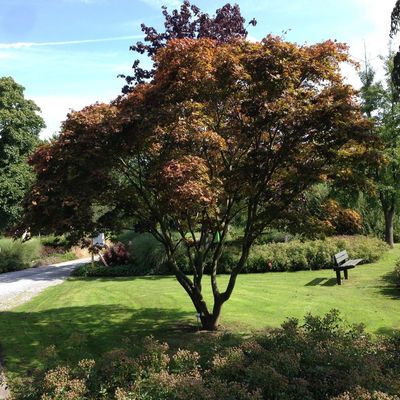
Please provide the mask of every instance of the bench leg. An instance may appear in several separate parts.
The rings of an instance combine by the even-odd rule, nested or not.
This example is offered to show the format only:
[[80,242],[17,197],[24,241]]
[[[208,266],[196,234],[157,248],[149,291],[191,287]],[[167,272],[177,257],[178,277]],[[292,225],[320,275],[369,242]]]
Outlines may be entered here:
[[340,270],[336,270],[336,274],[337,282],[338,285],[341,285],[341,279]]
[[347,281],[348,277],[348,271],[346,268],[344,271],[344,277]]

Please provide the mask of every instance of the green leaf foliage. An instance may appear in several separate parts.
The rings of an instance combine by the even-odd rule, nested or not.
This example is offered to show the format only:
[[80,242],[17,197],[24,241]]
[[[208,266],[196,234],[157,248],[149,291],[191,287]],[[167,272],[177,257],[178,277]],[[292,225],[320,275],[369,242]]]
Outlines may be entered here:
[[24,88],[18,84],[10,77],[2,77],[0,80],[0,230],[4,230],[9,225],[17,222],[21,215],[22,209],[21,204],[26,192],[33,182],[34,176],[31,168],[27,164],[27,158],[39,144],[39,134],[41,129],[45,127],[44,121],[38,113],[40,110],[36,104],[31,100],[24,99]]

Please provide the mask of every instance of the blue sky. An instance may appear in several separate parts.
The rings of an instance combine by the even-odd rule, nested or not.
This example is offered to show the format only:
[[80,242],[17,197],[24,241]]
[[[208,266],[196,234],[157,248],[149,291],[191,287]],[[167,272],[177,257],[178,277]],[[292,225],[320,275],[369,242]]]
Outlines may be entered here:
[[[41,108],[47,127],[42,133],[42,137],[48,137],[58,131],[60,122],[64,120],[69,109],[78,109],[96,101],[108,101],[120,94],[124,81],[116,77],[120,73],[128,73],[136,55],[129,51],[129,46],[141,38],[140,22],[159,28],[163,22],[160,7],[165,3],[170,9],[178,7],[181,2],[174,0],[0,0],[0,76],[11,76],[26,88],[26,96],[33,99]],[[395,0],[237,0],[246,19],[257,18],[257,27],[249,29],[251,38],[257,40],[270,33],[277,34],[287,31],[287,39],[301,43],[312,43],[331,38],[348,43],[351,47],[351,53],[358,61],[363,58],[365,41],[370,59],[376,63],[378,54],[386,54],[390,16]],[[227,1],[193,0],[202,10],[211,13]],[[357,85],[356,73],[345,67],[344,73],[353,84]]]

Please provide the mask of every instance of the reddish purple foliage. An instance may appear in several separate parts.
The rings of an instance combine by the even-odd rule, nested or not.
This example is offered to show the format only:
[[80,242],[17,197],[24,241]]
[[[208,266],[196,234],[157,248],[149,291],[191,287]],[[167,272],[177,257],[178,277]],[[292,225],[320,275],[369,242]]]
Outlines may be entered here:
[[104,253],[104,258],[108,265],[112,266],[113,265],[120,265],[129,263],[130,257],[130,255],[127,249],[123,243],[119,242],[106,249],[108,250]]

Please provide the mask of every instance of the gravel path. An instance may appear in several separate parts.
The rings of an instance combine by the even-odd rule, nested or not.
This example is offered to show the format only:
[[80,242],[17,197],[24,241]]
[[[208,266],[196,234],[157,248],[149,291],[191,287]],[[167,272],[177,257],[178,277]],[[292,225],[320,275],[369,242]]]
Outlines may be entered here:
[[[90,262],[90,258],[75,260],[52,265],[1,274],[0,275],[0,312],[10,309],[27,301],[48,287],[62,283],[78,265],[84,264]],[[2,385],[2,368],[0,363],[0,400],[8,399],[9,393],[4,382]]]
[[26,269],[24,270],[0,274],[0,311],[7,310],[25,302],[29,300],[40,292],[48,287],[62,283],[78,265],[84,264],[90,262],[90,258],[75,260],[47,266]]

